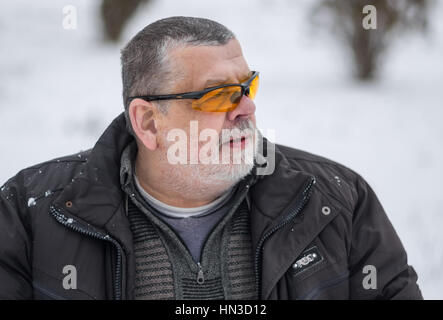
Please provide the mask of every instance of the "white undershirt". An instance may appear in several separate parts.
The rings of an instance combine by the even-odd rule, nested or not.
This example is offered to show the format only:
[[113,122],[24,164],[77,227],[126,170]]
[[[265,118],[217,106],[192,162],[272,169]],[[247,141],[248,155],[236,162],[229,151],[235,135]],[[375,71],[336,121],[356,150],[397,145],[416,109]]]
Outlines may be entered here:
[[137,188],[141,194],[145,199],[153,208],[162,213],[170,217],[178,218],[182,218],[202,215],[208,212],[213,212],[217,208],[221,207],[229,199],[233,192],[234,188],[232,187],[224,194],[213,201],[205,205],[196,207],[189,208],[185,208],[173,206],[167,204],[155,198],[147,192],[140,184],[138,178],[134,173],[135,183]]

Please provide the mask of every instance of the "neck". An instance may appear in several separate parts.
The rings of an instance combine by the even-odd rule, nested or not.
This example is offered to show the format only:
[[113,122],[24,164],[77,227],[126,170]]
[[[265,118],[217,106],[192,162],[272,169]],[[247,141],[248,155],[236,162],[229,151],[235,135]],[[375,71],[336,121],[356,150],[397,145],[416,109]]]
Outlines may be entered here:
[[228,190],[232,186],[232,182],[222,181],[219,183],[206,183],[205,179],[198,174],[186,174],[184,168],[178,168],[182,165],[172,165],[165,159],[159,159],[154,152],[145,152],[143,148],[139,148],[135,165],[135,169],[137,177],[142,188],[156,199],[171,206],[186,208],[199,207],[207,204],[215,200]]

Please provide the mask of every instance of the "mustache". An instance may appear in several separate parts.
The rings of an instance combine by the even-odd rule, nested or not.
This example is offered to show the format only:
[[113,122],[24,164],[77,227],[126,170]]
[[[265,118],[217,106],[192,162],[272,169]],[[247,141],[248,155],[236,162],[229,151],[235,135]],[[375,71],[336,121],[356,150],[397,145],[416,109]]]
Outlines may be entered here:
[[238,140],[244,137],[250,137],[254,135],[255,130],[255,126],[251,120],[240,120],[235,126],[228,128],[223,128],[220,134],[219,135],[219,146],[220,146],[233,140]]

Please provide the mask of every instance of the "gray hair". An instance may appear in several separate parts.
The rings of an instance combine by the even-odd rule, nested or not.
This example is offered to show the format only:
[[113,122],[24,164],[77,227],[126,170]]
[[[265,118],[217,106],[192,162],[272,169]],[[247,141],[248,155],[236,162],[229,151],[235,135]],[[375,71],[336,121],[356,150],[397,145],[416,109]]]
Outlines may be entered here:
[[[148,25],[133,37],[121,52],[121,56],[123,91],[123,98],[126,121],[129,132],[135,136],[129,118],[129,103],[128,98],[132,96],[166,94],[177,77],[177,71],[172,70],[171,63],[168,59],[168,53],[173,49],[182,46],[212,46],[223,45],[236,36],[220,23],[208,19],[191,17],[176,16],[159,20]],[[163,113],[167,112],[169,101],[159,101],[155,103]]]

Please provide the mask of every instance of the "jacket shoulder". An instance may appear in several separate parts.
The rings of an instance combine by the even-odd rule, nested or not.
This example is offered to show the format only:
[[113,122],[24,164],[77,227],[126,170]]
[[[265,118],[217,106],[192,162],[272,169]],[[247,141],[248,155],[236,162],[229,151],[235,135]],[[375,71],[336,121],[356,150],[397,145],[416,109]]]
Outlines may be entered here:
[[276,146],[295,170],[304,171],[312,175],[316,178],[316,186],[324,193],[334,198],[342,204],[352,214],[358,198],[358,181],[363,179],[358,173],[344,165],[322,156],[302,150],[281,145]]
[[72,180],[82,169],[87,161],[89,154],[90,156],[91,149],[77,153],[56,158],[22,169],[16,175],[12,177],[0,188],[2,196],[9,198],[16,197],[25,199],[42,197],[52,193],[55,190],[59,191],[69,184]]

